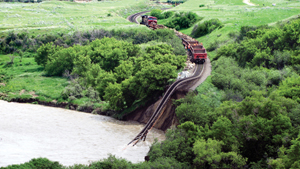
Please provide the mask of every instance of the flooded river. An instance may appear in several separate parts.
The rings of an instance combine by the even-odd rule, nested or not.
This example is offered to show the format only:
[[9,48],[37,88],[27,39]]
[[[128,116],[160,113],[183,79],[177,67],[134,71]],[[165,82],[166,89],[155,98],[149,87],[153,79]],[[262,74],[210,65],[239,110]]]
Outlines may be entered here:
[[0,167],[14,164],[18,164],[26,162],[33,158],[45,157],[53,161],[57,161],[66,166],[76,164],[89,164],[89,162],[99,160],[108,157],[109,153],[126,159],[134,163],[144,161],[144,157],[149,150],[149,147],[156,137],[161,140],[165,139],[162,131],[153,129],[148,135],[146,141],[140,143],[133,147],[131,146],[124,149],[127,145],[139,132],[144,126],[135,122],[128,122],[118,121],[109,117],[84,113],[63,109],[31,104],[14,103],[10,103],[0,100]]

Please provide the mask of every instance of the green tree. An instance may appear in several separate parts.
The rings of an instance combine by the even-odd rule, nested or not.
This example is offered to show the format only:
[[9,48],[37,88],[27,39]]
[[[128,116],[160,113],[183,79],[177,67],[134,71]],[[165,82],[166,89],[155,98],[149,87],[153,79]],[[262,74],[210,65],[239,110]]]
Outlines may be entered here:
[[37,55],[35,55],[35,61],[36,61],[38,65],[43,65],[45,67],[46,64],[48,60],[49,56],[53,55],[55,52],[62,49],[63,48],[55,46],[54,47],[53,42],[45,44],[44,44],[38,48],[37,53]]
[[125,102],[122,91],[122,87],[121,84],[115,83],[114,84],[110,83],[109,83],[107,87],[105,89],[104,94],[105,92],[104,99],[107,101],[109,101],[110,107],[115,110],[119,110],[123,108],[124,106],[124,100]]
[[177,76],[176,71],[175,73],[176,67],[168,63],[163,63],[158,65],[151,62],[145,61],[142,65],[142,69],[138,72],[135,75],[135,81],[140,88],[139,91],[139,98],[143,98],[147,96],[151,93],[163,90],[169,79],[176,78]]
[[299,104],[300,102],[300,77],[290,77],[280,83],[278,90],[280,94],[281,95],[294,100],[298,101]]
[[196,155],[195,159],[194,160],[194,165],[198,168],[242,168],[246,163],[247,159],[244,158],[240,155],[235,152],[229,152],[225,153],[221,151],[222,147],[225,144],[221,141],[214,140],[209,138],[210,139],[204,140],[206,139],[200,139],[196,141],[193,147],[193,151]]
[[49,56],[45,69],[45,70],[49,75],[60,76],[64,73],[65,70],[72,72],[74,64],[74,59],[76,58],[77,52],[71,47],[72,48],[68,48],[62,49]]

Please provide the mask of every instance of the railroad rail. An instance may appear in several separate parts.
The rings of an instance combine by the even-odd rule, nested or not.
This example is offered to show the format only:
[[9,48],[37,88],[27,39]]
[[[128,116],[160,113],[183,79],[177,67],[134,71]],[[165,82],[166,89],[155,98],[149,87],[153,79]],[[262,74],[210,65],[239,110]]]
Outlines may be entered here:
[[163,112],[162,110],[169,99],[178,87],[179,87],[183,84],[201,77],[205,65],[203,65],[197,64],[195,71],[193,76],[175,81],[168,89],[164,95],[161,101],[157,107],[155,111],[147,123],[139,134],[130,142],[128,144],[129,146],[132,142],[134,147],[140,140],[145,140],[148,133],[153,127],[159,119]]
[[[147,135],[150,130],[154,127],[156,123],[159,119],[162,114],[163,114],[165,105],[175,91],[181,86],[186,83],[197,79],[201,77],[202,74],[205,69],[205,64],[196,64],[195,70],[194,71],[193,76],[182,79],[176,80],[167,90],[163,96],[163,97],[149,120],[140,133],[130,142],[127,144],[129,145],[133,143],[133,147],[135,145],[141,140],[145,141]],[[127,19],[132,22],[139,24],[137,21],[137,17],[145,13],[150,12],[148,11],[143,11],[145,12],[140,12],[129,16]],[[175,30],[174,29],[175,34],[184,41],[190,40],[194,40],[194,39]]]

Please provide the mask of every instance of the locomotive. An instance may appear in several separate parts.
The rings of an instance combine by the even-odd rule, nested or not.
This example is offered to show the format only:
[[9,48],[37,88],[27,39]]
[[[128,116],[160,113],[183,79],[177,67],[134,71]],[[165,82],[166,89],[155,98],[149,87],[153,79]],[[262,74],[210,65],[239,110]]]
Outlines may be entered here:
[[151,27],[155,25],[157,25],[157,18],[152,16],[144,15],[141,16],[142,18],[141,24],[143,24],[149,27]]
[[193,39],[194,40],[187,40],[183,38],[182,37],[182,42],[185,47],[189,52],[190,57],[191,55],[190,61],[193,63],[199,64],[203,64],[207,58],[207,54],[206,50],[203,46],[203,44]]
[[[199,64],[203,64],[207,58],[207,54],[206,50],[203,46],[202,43],[200,43],[196,40],[189,37],[175,30],[174,30],[177,36],[182,39],[182,43],[188,51],[189,52],[190,60],[193,63]],[[157,18],[152,16],[144,15],[142,15],[142,20],[140,24],[143,24],[154,30],[154,29],[165,28],[165,26],[161,25],[157,25]]]
[[155,30],[156,29],[161,29],[166,27],[162,25],[157,25],[157,18],[152,16],[144,15],[140,16],[142,17],[142,22],[141,20],[140,24],[144,24],[145,25],[151,29]]

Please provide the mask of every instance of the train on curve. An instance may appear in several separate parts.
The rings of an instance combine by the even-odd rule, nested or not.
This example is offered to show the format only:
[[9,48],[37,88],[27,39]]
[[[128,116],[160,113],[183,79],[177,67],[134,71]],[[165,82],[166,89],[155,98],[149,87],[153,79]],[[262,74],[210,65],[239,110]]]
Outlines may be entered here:
[[[198,42],[198,41],[183,34],[177,31],[175,31],[176,35],[180,38],[182,39],[182,43],[188,51],[188,53],[190,57],[190,61],[197,64],[203,64],[207,58],[207,54],[206,50],[203,46],[203,44]],[[167,28],[163,25],[158,25],[157,22],[157,18],[152,16],[145,15],[141,15],[142,19],[141,24],[143,24],[150,28],[151,29],[156,30],[154,29],[158,29]]]

